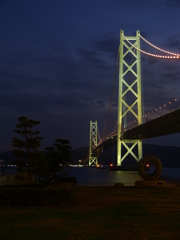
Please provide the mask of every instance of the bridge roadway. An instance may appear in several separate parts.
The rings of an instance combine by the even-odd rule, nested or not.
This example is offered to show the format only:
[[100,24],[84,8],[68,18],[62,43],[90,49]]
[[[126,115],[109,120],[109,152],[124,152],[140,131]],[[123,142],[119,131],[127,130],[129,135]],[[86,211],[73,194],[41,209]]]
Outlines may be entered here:
[[[176,133],[180,132],[180,109],[173,111],[162,116],[160,116],[154,119],[142,124],[138,126],[123,132],[120,138],[123,140],[140,140],[157,137]],[[117,133],[115,133],[110,136],[104,139],[101,143],[97,145],[97,147],[93,149],[92,155],[96,156],[95,155],[105,149],[115,145],[117,144]]]

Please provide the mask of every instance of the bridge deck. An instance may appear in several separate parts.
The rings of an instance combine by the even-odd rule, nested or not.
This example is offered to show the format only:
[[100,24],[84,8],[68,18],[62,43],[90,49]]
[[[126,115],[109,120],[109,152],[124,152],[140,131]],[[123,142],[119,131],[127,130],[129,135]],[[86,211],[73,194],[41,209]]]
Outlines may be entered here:
[[[172,134],[180,132],[180,109],[174,111],[159,117],[148,122],[142,124],[129,130],[123,132],[121,136],[121,140],[127,141],[134,140],[141,140],[156,137]],[[101,148],[105,149],[115,145],[117,144],[117,133],[115,133],[115,134],[111,136],[106,138],[94,149],[93,150],[93,154],[97,154],[97,151],[101,151]]]
[[132,129],[126,131],[121,135],[121,139],[138,139],[142,140],[144,139],[162,136],[176,133],[180,132],[180,109],[174,111],[159,117],[148,122],[140,125]]

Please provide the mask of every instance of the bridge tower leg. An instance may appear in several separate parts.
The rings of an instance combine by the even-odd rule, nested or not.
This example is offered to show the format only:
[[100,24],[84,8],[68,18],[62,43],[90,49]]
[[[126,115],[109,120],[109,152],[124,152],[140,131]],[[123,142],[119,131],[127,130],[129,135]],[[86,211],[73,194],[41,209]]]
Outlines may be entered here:
[[[142,122],[142,118],[141,95],[141,67],[140,52],[138,51],[132,46],[128,44],[127,40],[131,42],[135,46],[140,49],[140,35],[139,37],[140,32],[139,29],[136,33],[136,36],[124,36],[123,29],[120,32],[120,43],[119,74],[119,88],[118,111],[118,123],[117,146],[117,166],[121,166],[122,161],[126,158],[129,153],[138,161],[142,158],[142,141],[138,140],[129,140],[121,139],[121,135],[124,129],[126,129],[127,119],[130,115],[134,116],[139,126]],[[122,151],[122,146],[125,146],[126,152],[123,156]],[[129,82],[129,77],[131,74],[133,77],[133,81]],[[136,146],[137,148],[137,155],[133,151]],[[133,61],[128,61],[129,55]],[[129,96],[131,95],[132,100],[129,102]]]
[[92,150],[96,145],[97,147],[97,121],[94,122],[90,121],[90,135],[89,150],[89,166],[90,166],[94,163],[96,165],[98,164],[98,160],[97,156],[92,156]]

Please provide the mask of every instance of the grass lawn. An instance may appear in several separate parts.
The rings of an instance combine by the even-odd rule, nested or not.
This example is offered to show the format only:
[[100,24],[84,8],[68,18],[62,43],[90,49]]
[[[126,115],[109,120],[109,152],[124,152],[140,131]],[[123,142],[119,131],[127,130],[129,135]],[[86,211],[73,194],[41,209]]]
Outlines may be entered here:
[[28,207],[0,207],[0,240],[17,239],[35,239],[42,240],[47,239],[49,240],[64,239],[139,239],[137,240],[146,239],[171,239],[176,240],[180,239],[180,187],[148,187],[144,188],[130,187],[124,187],[120,188],[112,187],[84,187],[76,186],[74,189],[75,200],[71,206],[55,208],[51,207],[42,208]]

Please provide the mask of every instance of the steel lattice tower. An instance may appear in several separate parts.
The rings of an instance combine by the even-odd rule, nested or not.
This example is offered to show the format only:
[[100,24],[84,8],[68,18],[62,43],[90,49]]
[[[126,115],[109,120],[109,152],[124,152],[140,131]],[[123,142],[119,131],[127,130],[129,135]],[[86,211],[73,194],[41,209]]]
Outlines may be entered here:
[[98,160],[97,156],[91,156],[92,154],[92,149],[97,146],[97,121],[94,122],[90,121],[90,135],[89,150],[89,166],[90,166],[94,163],[96,165],[98,164]]
[[[119,70],[119,88],[118,111],[118,123],[117,146],[117,166],[121,166],[122,161],[123,161],[129,153],[138,161],[142,158],[142,141],[138,140],[131,140],[121,139],[121,135],[124,127],[126,130],[127,119],[130,113],[134,116],[140,126],[142,119],[141,96],[141,67],[140,52],[135,49],[127,44],[126,39],[130,41],[134,46],[140,49],[140,35],[139,37],[140,32],[139,29],[136,33],[136,36],[126,36],[125,40],[123,29],[120,32],[120,47]],[[138,145],[138,157],[133,151],[134,147]],[[128,94],[133,95],[133,102],[129,103]],[[131,82],[128,81],[128,74],[132,75],[134,80]],[[122,146],[124,146],[127,151],[123,156],[122,152]],[[127,61],[130,54],[132,59],[134,60],[130,63]]]

